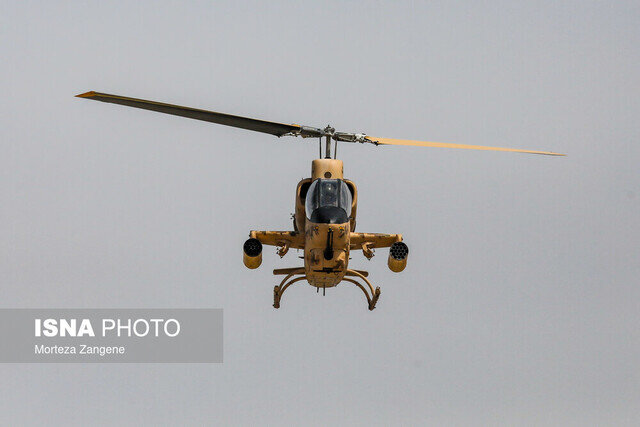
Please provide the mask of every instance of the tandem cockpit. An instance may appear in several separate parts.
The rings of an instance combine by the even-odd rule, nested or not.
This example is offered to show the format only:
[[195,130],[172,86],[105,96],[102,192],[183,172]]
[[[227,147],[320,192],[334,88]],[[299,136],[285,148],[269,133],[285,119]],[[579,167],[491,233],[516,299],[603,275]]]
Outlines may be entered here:
[[305,203],[305,207],[307,219],[313,223],[336,224],[342,224],[348,222],[351,214],[352,202],[352,195],[348,186],[343,180],[337,179],[316,179],[310,186],[307,192]]

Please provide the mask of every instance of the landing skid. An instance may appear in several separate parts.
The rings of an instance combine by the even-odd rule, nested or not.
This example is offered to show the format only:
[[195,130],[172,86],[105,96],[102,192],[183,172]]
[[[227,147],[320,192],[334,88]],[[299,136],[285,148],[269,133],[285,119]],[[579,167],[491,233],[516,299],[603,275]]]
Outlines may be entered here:
[[[283,294],[288,287],[293,284],[306,279],[305,268],[288,268],[286,269],[277,269],[273,271],[274,275],[279,275],[284,274],[285,276],[279,285],[274,287],[274,302],[273,307],[277,309],[280,307],[280,302]],[[366,284],[368,289],[361,283],[357,280],[349,277],[343,277],[343,281],[352,283],[359,287],[364,293],[367,299],[369,311],[375,309],[378,300],[381,292],[379,287],[374,288],[370,281],[367,279],[368,273],[364,271],[354,270],[347,270],[345,276],[356,277]],[[293,277],[299,275],[301,277]]]

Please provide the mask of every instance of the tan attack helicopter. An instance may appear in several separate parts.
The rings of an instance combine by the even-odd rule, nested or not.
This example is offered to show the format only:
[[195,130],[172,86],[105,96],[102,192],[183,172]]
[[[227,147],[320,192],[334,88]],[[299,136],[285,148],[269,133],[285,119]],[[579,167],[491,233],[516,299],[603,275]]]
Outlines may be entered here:
[[[379,138],[359,133],[336,132],[334,128],[328,126],[323,129],[293,124],[284,124],[162,103],[95,92],[91,91],[77,96],[83,98],[112,103],[170,114],[280,136],[298,136],[304,138],[320,138],[320,158],[312,161],[311,177],[299,182],[296,189],[293,231],[251,231],[243,247],[243,260],[246,267],[252,269],[259,267],[262,261],[262,245],[276,246],[281,258],[291,249],[304,249],[304,267],[299,267],[273,270],[274,275],[284,275],[284,279],[274,289],[274,307],[279,308],[282,295],[290,285],[305,280],[318,290],[334,287],[342,281],[353,283],[365,293],[370,311],[374,309],[380,295],[380,287],[375,288],[367,278],[368,272],[348,268],[351,250],[360,250],[367,259],[373,258],[373,249],[389,247],[388,266],[393,272],[402,272],[406,266],[409,249],[400,234],[363,233],[355,232],[358,195],[356,185],[343,177],[343,162],[335,157],[338,142],[367,143],[378,145],[401,145],[518,152],[558,156],[563,154],[551,152],[445,143]],[[335,141],[334,158],[331,157],[331,140]],[[322,138],[325,142],[324,159],[322,155]]]

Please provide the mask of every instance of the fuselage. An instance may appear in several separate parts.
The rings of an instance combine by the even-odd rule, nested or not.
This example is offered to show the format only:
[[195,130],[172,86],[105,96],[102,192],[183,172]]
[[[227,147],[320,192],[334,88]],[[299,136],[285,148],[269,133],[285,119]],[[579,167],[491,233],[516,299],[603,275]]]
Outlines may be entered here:
[[312,162],[312,177],[299,182],[296,194],[296,209],[294,225],[298,232],[304,231],[304,265],[306,277],[310,285],[320,288],[333,287],[342,280],[348,267],[350,244],[350,234],[355,228],[355,218],[357,203],[357,192],[355,184],[343,178],[343,162],[335,159],[317,159]]
[[364,258],[371,259],[374,255],[374,249],[389,247],[388,267],[395,272],[400,272],[406,267],[408,248],[402,241],[402,234],[366,233],[356,232],[357,189],[354,183],[343,178],[343,163],[339,160],[325,158],[312,161],[312,177],[299,181],[296,191],[295,213],[293,217],[293,231],[264,231],[252,230],[243,247],[243,262],[248,269],[258,268],[262,261],[262,245],[278,246],[277,253],[282,257],[291,249],[304,250],[304,267],[273,269],[274,275],[285,275],[280,284],[274,287],[274,307],[279,308],[282,295],[287,288],[293,284],[305,280],[312,286],[323,289],[333,287],[342,281],[353,283],[364,292],[368,302],[369,311],[374,309],[380,295],[380,287],[375,287],[367,278],[368,272],[349,268],[350,250],[362,251]]

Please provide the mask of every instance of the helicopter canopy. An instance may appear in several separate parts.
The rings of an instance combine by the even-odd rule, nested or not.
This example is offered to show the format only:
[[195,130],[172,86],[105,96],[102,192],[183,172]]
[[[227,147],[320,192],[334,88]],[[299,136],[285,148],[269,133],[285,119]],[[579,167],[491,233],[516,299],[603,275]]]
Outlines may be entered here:
[[352,195],[347,185],[344,181],[337,179],[316,179],[309,187],[306,197],[305,206],[307,218],[312,222],[317,223],[340,224],[348,222],[348,219],[351,214],[352,200]]

